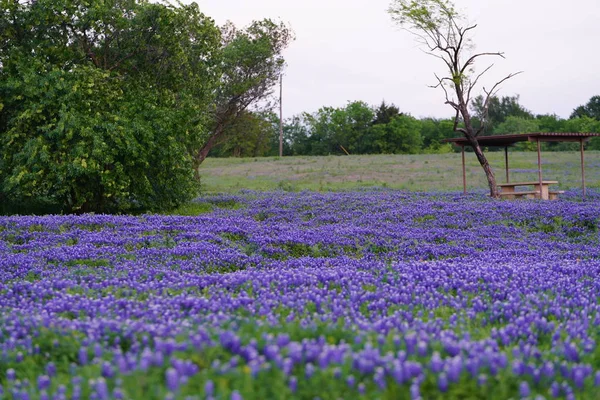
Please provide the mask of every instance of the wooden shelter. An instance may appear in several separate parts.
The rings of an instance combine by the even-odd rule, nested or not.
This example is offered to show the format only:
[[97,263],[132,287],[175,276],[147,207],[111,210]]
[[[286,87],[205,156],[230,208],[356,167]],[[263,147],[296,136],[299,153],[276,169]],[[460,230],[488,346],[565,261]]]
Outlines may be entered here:
[[[541,142],[573,142],[580,143],[582,187],[582,191],[584,199],[586,194],[585,177],[584,143],[588,141],[592,137],[600,136],[600,133],[528,133],[526,134],[514,134],[502,135],[482,136],[476,139],[481,147],[504,147],[505,159],[506,181],[510,182],[508,155],[508,147],[512,146],[519,142],[533,142],[537,143],[538,170],[539,188],[543,186],[541,159]],[[444,139],[442,142],[451,143],[462,148],[462,162],[463,190],[466,195],[465,146],[472,146],[465,137],[458,138]]]

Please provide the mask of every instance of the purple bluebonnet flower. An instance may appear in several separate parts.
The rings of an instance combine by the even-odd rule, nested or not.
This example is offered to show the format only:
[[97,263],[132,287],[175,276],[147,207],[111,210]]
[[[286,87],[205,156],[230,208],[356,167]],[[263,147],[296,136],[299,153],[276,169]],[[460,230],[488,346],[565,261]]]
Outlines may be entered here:
[[212,380],[207,380],[204,386],[204,393],[206,397],[209,397],[214,395],[214,384]]
[[231,400],[244,400],[239,392],[239,391],[236,390],[232,392],[231,396]]
[[110,399],[110,395],[106,380],[102,377],[97,379],[95,387],[99,400],[108,400]]
[[311,363],[307,363],[305,367],[305,375],[306,379],[310,379],[313,375],[315,371],[315,368],[313,364]]
[[519,385],[519,393],[522,398],[526,398],[526,397],[530,396],[531,392],[529,385],[526,381],[522,381]]
[[50,385],[50,380],[49,376],[45,375],[39,375],[37,379],[37,386],[40,391],[47,389]]
[[364,383],[359,383],[358,388],[357,386],[358,392],[362,395],[364,395],[366,390],[366,387]]
[[6,376],[7,380],[12,381],[14,381],[16,377],[16,373],[14,369],[12,368],[10,368],[6,370]]
[[444,393],[448,390],[448,385],[449,387],[447,376],[445,373],[441,373],[438,377],[438,387],[441,392]]
[[292,393],[295,393],[297,389],[298,381],[296,377],[294,376],[292,376],[289,378],[288,385],[289,388]]
[[416,400],[421,398],[420,387],[418,383],[417,382],[413,382],[410,387],[410,392],[411,398],[412,400]]
[[166,370],[165,375],[166,383],[167,387],[170,392],[175,392],[178,390],[179,384],[179,377],[176,370],[174,368],[170,367]]
[[88,355],[87,348],[85,347],[81,347],[79,350],[78,356],[79,364],[82,365],[87,365],[88,361]]
[[349,387],[353,387],[355,383],[355,379],[353,375],[348,375],[346,379],[346,382]]
[[56,367],[54,363],[53,362],[49,362],[46,366],[46,374],[50,377],[54,377],[56,374]]
[[108,361],[104,361],[102,364],[101,371],[102,376],[105,378],[111,378],[114,376],[114,372],[112,366]]

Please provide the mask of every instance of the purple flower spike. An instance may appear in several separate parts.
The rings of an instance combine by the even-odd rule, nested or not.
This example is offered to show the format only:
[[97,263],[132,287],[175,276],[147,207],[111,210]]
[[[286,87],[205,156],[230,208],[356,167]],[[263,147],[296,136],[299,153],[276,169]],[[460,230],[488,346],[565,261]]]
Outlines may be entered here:
[[236,390],[232,392],[231,396],[231,400],[243,400],[242,395],[239,393],[240,392]]
[[443,370],[444,363],[441,357],[439,352],[435,351],[437,352],[434,352],[431,358],[430,365],[431,371],[437,374]]
[[46,366],[46,374],[50,377],[52,377],[56,375],[56,367],[54,363],[53,362],[49,362]]
[[38,390],[42,391],[46,389],[50,386],[50,378],[46,375],[42,375],[37,378],[37,382]]
[[313,364],[311,363],[307,363],[305,369],[305,373],[306,379],[310,379],[314,373],[315,372],[315,368]]
[[361,395],[364,395],[366,390],[365,384],[364,383],[360,383],[358,386],[358,390]]
[[575,384],[579,389],[583,388],[585,381],[585,374],[582,368],[574,368],[573,375],[573,380]]
[[9,368],[6,372],[6,376],[7,380],[12,381],[14,381],[16,377],[16,373],[14,369],[13,368]]
[[478,377],[477,382],[479,386],[484,386],[487,384],[487,380],[488,378],[486,374],[480,374]]
[[96,391],[98,395],[99,400],[109,400],[110,396],[107,384],[105,379],[103,378],[98,378],[97,382],[96,383]]
[[105,378],[112,378],[114,375],[113,369],[111,364],[107,361],[105,361],[102,363],[101,372],[102,376]]
[[600,386],[600,371],[597,371],[595,374],[594,381],[594,385],[596,386]]
[[297,379],[295,376],[291,376],[289,379],[289,388],[292,393],[295,393],[297,389],[298,380]]
[[82,365],[87,365],[88,361],[88,357],[87,348],[85,347],[81,347],[79,351],[78,356],[79,364]]
[[444,393],[448,390],[448,385],[449,387],[447,376],[445,373],[441,373],[438,378],[438,387],[441,392]]
[[115,388],[113,391],[113,398],[116,400],[122,400],[124,399],[124,395],[122,389],[118,388]]
[[529,385],[527,382],[524,381],[520,383],[519,388],[519,393],[522,398],[524,398],[529,397],[531,393]]
[[551,394],[554,398],[558,398],[560,395],[561,391],[560,386],[557,382],[553,382],[550,388],[550,392]]
[[212,380],[208,380],[205,384],[204,388],[204,392],[206,397],[213,396],[214,394],[214,384]]
[[411,384],[410,389],[411,400],[416,400],[421,399],[419,383],[415,382]]
[[353,375],[349,375],[346,379],[346,382],[349,387],[354,387],[355,381],[355,379]]
[[165,375],[166,383],[167,387],[170,392],[176,392],[178,388],[179,384],[179,378],[177,372],[174,368],[171,367],[166,370]]

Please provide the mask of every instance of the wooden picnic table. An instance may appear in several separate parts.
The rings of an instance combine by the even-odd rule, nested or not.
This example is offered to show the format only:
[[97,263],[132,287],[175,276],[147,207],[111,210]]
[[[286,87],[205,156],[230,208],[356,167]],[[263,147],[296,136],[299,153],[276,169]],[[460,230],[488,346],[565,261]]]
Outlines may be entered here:
[[[540,198],[544,200],[556,199],[560,193],[564,193],[564,191],[550,191],[549,186],[558,184],[558,181],[550,180],[543,180],[540,187],[540,181],[520,182],[514,182],[499,184],[500,190],[500,196],[511,199],[522,197],[531,198]],[[529,186],[533,188],[533,190],[523,191],[517,191],[516,187]]]

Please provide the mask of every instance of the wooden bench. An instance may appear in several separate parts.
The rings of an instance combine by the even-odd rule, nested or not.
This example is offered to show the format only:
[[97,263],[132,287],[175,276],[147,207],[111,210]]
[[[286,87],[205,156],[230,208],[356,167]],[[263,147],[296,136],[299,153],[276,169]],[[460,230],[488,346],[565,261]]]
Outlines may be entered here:
[[500,198],[514,199],[519,198],[523,198],[532,199],[539,198],[540,191],[517,191],[513,192],[503,192],[499,193]]
[[[533,198],[528,195],[534,195],[533,199],[537,198],[545,200],[549,200],[549,186],[558,184],[558,181],[546,180],[540,183],[539,181],[519,182],[514,182],[498,184],[500,191],[500,196],[504,196],[507,198],[513,198],[522,197]],[[517,192],[516,187],[527,186],[534,190],[521,192]]]
[[565,191],[549,191],[549,200],[553,200],[558,199],[559,195],[565,193]]

